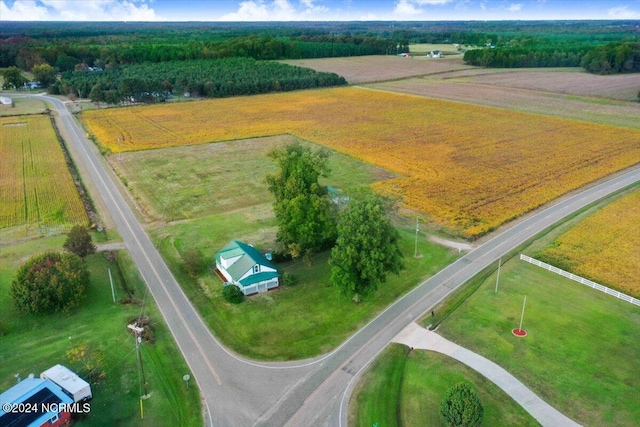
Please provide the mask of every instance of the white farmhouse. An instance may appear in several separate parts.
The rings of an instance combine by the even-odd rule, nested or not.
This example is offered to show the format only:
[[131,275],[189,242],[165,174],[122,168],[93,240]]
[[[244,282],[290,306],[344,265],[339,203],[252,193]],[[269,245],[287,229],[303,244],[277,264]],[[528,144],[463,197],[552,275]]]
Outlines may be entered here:
[[279,287],[279,275],[276,267],[254,248],[247,244],[232,239],[225,247],[215,254],[216,266],[216,271],[219,277],[225,281],[225,287],[232,284],[239,287],[245,296],[266,291],[275,288]]

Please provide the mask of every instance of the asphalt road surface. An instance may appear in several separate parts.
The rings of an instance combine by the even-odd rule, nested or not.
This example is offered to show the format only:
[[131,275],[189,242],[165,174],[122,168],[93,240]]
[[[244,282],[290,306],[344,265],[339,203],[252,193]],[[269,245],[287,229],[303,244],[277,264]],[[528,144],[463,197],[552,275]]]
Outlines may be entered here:
[[310,360],[278,363],[260,363],[245,359],[222,347],[206,326],[183,292],[114,182],[114,177],[94,144],[89,141],[63,103],[55,97],[39,96],[53,104],[59,115],[58,125],[65,136],[73,157],[88,174],[99,194],[92,194],[93,198],[101,197],[189,366],[204,400],[205,424],[212,426],[346,426],[346,407],[351,392],[360,373],[403,328],[420,317],[467,280],[508,252],[546,228],[597,200],[640,180],[640,166],[622,173],[601,184],[588,189],[528,218],[472,251],[421,284],[389,307],[331,353]]

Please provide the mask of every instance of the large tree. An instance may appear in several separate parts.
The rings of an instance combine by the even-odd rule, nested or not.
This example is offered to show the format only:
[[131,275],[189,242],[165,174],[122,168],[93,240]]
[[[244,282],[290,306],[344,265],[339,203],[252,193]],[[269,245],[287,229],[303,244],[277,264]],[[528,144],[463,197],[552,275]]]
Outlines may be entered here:
[[67,238],[62,247],[67,251],[75,254],[83,259],[87,256],[96,252],[96,247],[93,243],[87,228],[76,224],[70,231],[67,236]]
[[56,72],[55,68],[48,64],[40,64],[32,67],[32,71],[35,80],[40,82],[43,87],[47,88],[56,81]]
[[17,89],[22,87],[26,81],[21,72],[19,68],[15,66],[7,67],[2,73],[3,77],[3,89],[9,89],[13,88]]
[[327,188],[318,183],[319,176],[326,177],[329,172],[327,162],[329,154],[327,150],[322,149],[315,151],[298,143],[294,143],[273,151],[269,155],[278,164],[278,171],[274,174],[267,175],[266,180],[269,190],[275,195],[274,210],[279,226],[277,237],[278,241],[282,246],[282,251],[294,258],[304,256],[327,247],[335,241],[336,231],[335,220],[331,202],[327,196]]
[[16,276],[11,285],[10,292],[16,307],[19,311],[34,313],[48,313],[60,311],[67,311],[77,306],[85,295],[86,287],[89,280],[89,273],[85,265],[77,255],[68,253],[47,252],[33,257],[20,267]]
[[392,225],[387,215],[389,203],[376,194],[369,192],[362,196],[350,199],[348,208],[343,212],[337,226],[338,237],[336,243],[331,252],[331,282],[339,288],[344,295],[359,301],[360,297],[366,297],[374,293],[380,283],[384,283],[388,272],[398,274],[403,267],[403,256],[399,247],[399,233]]
[[484,410],[479,398],[474,390],[467,383],[458,383],[448,390],[444,400],[440,403],[440,414],[443,424],[448,427],[473,427],[478,426],[482,423]]

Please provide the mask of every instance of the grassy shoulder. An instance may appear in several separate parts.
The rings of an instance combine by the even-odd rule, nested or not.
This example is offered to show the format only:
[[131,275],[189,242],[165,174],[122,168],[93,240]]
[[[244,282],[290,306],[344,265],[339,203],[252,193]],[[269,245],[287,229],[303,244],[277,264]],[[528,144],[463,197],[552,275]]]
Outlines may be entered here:
[[[8,290],[19,265],[33,254],[46,250],[57,250],[62,247],[65,236],[45,238],[3,248],[0,263],[0,319],[5,335],[0,338],[0,391],[15,385],[15,374],[19,372],[21,379],[32,373],[36,375],[59,362],[79,372],[81,367],[70,362],[65,353],[83,341],[92,349],[103,354],[105,379],[91,387],[94,397],[91,403],[91,413],[77,424],[82,426],[117,425],[143,426],[148,425],[176,425],[195,426],[201,424],[200,398],[197,387],[187,389],[181,376],[190,372],[151,297],[146,294],[146,288],[133,263],[125,252],[118,252],[118,263],[123,274],[118,274],[118,264],[109,261],[101,254],[92,255],[86,260],[91,276],[86,298],[79,307],[69,313],[46,315],[29,315],[15,311]],[[140,416],[140,379],[135,349],[135,339],[126,329],[127,323],[141,314],[150,316],[155,334],[155,344],[143,343],[141,349],[144,371],[151,397],[144,401],[144,420]],[[127,287],[144,305],[132,304],[126,305],[113,303],[108,273],[110,267],[118,299],[125,295],[122,279],[126,280]]]
[[418,250],[424,256],[419,259],[413,258],[415,233],[412,229],[401,229],[401,247],[407,265],[400,275],[390,275],[372,299],[356,304],[344,297],[329,283],[330,269],[328,264],[329,252],[321,253],[314,257],[310,267],[300,260],[277,265],[284,272],[292,273],[297,279],[296,285],[282,287],[278,290],[248,298],[240,305],[230,305],[221,297],[222,283],[211,270],[196,279],[185,274],[181,266],[181,252],[190,247],[197,247],[204,253],[213,269],[213,254],[232,238],[237,238],[262,248],[274,239],[276,226],[268,208],[259,209],[258,207],[232,213],[208,217],[186,223],[175,223],[153,234],[156,244],[189,297],[212,330],[224,343],[235,351],[255,359],[290,360],[315,356],[334,348],[400,296],[414,287],[422,280],[435,273],[454,260],[458,253],[432,243],[422,236],[419,240]]
[[[476,292],[460,305],[440,326],[438,332],[449,339],[496,362],[524,383],[543,399],[574,420],[583,424],[633,426],[640,418],[640,407],[636,406],[637,392],[635,377],[640,370],[640,313],[637,307],[521,261],[514,257],[502,266],[498,291],[495,293],[496,273],[483,277]],[[515,338],[510,331],[518,325],[525,295],[527,299],[523,327],[528,333],[527,338]],[[428,316],[422,323],[432,323]]]
[[349,425],[368,427],[377,423],[381,426],[442,426],[439,416],[439,406],[449,388],[459,382],[470,383],[479,396],[484,408],[483,426],[513,425],[524,426],[534,426],[539,424],[526,411],[495,385],[478,373],[451,358],[432,352],[420,350],[410,351],[405,345],[391,344],[376,360],[363,376],[353,394],[349,406]]

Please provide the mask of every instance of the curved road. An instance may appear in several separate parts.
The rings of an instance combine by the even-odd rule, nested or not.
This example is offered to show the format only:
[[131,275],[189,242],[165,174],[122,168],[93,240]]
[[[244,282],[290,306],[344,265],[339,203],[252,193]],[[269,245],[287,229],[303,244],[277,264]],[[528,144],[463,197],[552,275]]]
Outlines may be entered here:
[[640,180],[640,167],[636,167],[603,183],[588,189],[528,218],[472,251],[424,282],[390,306],[331,353],[308,361],[281,363],[257,363],[237,356],[219,344],[190,303],[115,184],[106,164],[94,144],[90,143],[62,101],[52,97],[38,96],[53,104],[58,113],[58,124],[64,132],[75,161],[83,165],[108,209],[114,222],[188,364],[199,387],[204,401],[206,424],[213,426],[310,426],[315,425],[346,426],[346,405],[356,379],[372,359],[406,326],[417,319],[467,280],[508,252],[541,231],[593,202]]

